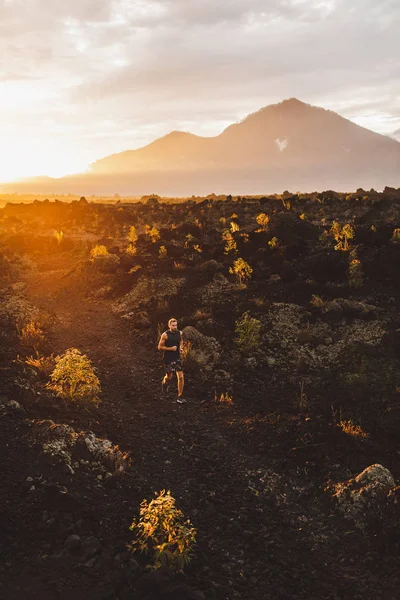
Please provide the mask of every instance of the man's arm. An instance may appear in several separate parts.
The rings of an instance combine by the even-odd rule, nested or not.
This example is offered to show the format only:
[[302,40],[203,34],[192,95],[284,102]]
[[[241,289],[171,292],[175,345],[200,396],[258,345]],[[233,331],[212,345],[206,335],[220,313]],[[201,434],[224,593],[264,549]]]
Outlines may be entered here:
[[167,340],[167,336],[165,332],[161,335],[161,337],[158,346],[158,350],[163,351],[176,351],[177,349],[177,347],[176,346],[168,347],[165,346],[165,341]]

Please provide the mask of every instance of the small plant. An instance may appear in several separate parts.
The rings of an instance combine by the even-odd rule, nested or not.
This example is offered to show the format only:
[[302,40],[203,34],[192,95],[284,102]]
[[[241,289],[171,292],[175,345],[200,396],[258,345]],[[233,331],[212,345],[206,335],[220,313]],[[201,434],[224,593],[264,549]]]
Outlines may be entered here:
[[395,243],[400,243],[400,228],[395,228],[392,235],[391,241]]
[[349,261],[348,276],[348,280],[349,286],[355,289],[358,289],[362,287],[364,282],[363,279],[363,271],[362,266],[360,261],[357,257],[356,251],[354,250],[350,252]]
[[127,238],[130,244],[136,244],[136,243],[138,239],[138,235],[135,226],[131,226],[128,233]]
[[31,348],[38,354],[40,348],[43,346],[45,338],[43,331],[39,323],[32,320],[26,325],[22,328],[20,339],[20,345],[26,348]]
[[56,365],[54,370],[51,375],[51,382],[46,386],[52,390],[60,397],[68,401],[87,404],[96,404],[99,402],[98,395],[101,391],[101,386],[90,360],[76,348],[70,348],[62,355],[55,358]]
[[111,271],[115,269],[119,263],[119,259],[117,255],[109,253],[105,245],[95,245],[92,249],[90,253],[90,259],[94,267],[102,271]]
[[256,220],[257,224],[261,227],[256,231],[260,232],[264,231],[265,232],[267,231],[269,222],[270,220],[269,216],[265,213],[259,213],[256,218]]
[[253,270],[251,266],[241,258],[237,258],[234,262],[233,266],[229,268],[229,272],[235,275],[239,285],[245,284],[251,277]]
[[201,247],[199,246],[201,245],[196,244],[193,246],[193,250],[198,253],[201,254],[203,251]]
[[350,420],[341,420],[337,426],[340,427],[343,432],[353,437],[361,439],[367,439],[370,435],[364,431],[360,425],[356,425]]
[[92,249],[90,253],[90,257],[92,261],[100,257],[106,257],[110,256],[110,255],[105,245],[95,245]]
[[278,248],[279,244],[279,242],[278,238],[274,236],[271,240],[268,241],[268,244],[271,249],[274,249]]
[[227,255],[233,253],[231,254],[236,254],[237,252],[237,244],[232,234],[229,230],[224,230],[222,234],[222,237],[225,242],[224,253]]
[[250,316],[249,312],[245,312],[235,323],[235,331],[236,335],[235,342],[239,350],[247,354],[255,351],[259,349],[261,345],[261,330],[262,326],[259,320]]
[[230,224],[230,229],[231,233],[239,232],[240,228],[239,224],[234,221],[231,221]]
[[31,356],[26,359],[25,363],[37,369],[40,374],[46,377],[50,376],[54,369],[56,364],[55,359],[53,353],[49,356],[39,355],[36,357]]
[[231,406],[233,403],[233,399],[231,395],[228,392],[222,393],[219,396],[215,391],[214,396],[214,400],[216,403]]
[[179,270],[184,268],[185,266],[184,262],[180,261],[174,261],[173,265],[174,267],[175,268]]
[[313,294],[311,299],[310,302],[311,306],[315,307],[316,308],[321,308],[325,305],[325,301],[319,296],[315,294]]
[[145,233],[150,239],[152,243],[156,243],[160,238],[161,237],[159,231],[155,226],[151,227],[149,225],[145,225]]
[[336,242],[335,250],[345,251],[349,251],[349,240],[353,240],[355,233],[354,228],[348,223],[341,227],[337,221],[334,221],[330,231]]
[[158,255],[160,259],[164,259],[167,258],[167,250],[165,246],[160,246]]
[[140,520],[133,520],[130,530],[135,533],[135,540],[127,547],[133,551],[137,550],[151,557],[150,569],[163,569],[168,572],[183,572],[184,567],[190,562],[193,548],[196,542],[196,536],[197,532],[189,520],[185,520],[184,515],[175,505],[175,500],[168,491],[163,490],[155,494],[155,498],[148,503],[147,500],[143,500],[140,506]]
[[131,255],[135,255],[137,251],[136,243],[138,239],[137,231],[136,230],[135,226],[131,226],[128,233],[127,238],[129,242],[129,243],[126,250],[127,254]]
[[59,246],[62,242],[64,237],[64,235],[63,231],[59,230],[61,231],[56,231],[54,232],[54,236],[57,241],[57,242]]

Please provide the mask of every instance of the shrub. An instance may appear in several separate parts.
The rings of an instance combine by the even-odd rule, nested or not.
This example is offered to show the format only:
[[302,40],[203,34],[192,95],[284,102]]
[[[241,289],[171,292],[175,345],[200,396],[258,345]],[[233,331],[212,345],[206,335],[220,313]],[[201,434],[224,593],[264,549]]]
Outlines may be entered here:
[[81,402],[87,404],[96,404],[99,402],[98,395],[101,391],[101,386],[90,360],[76,348],[69,348],[63,355],[55,357],[56,366],[51,375],[51,382],[46,386],[55,392],[59,397],[72,402]]
[[138,237],[135,226],[131,226],[128,233],[127,238],[130,244],[134,244],[133,245],[137,242],[138,238]]
[[392,236],[391,241],[395,243],[400,243],[400,228],[395,228]]
[[315,307],[316,308],[322,308],[325,304],[325,302],[319,295],[313,294],[311,299],[310,302],[311,306]]
[[167,256],[167,250],[165,246],[160,246],[159,251],[159,258],[161,259],[165,259]]
[[143,500],[140,507],[140,517],[139,521],[133,520],[130,530],[135,533],[136,538],[128,547],[133,551],[137,550],[151,556],[151,569],[164,569],[171,572],[182,572],[184,568],[191,560],[192,549],[195,543],[197,532],[189,520],[184,520],[184,515],[175,505],[175,500],[169,491],[162,490],[152,501]]
[[247,354],[260,348],[261,344],[261,328],[262,326],[260,321],[250,316],[250,315],[247,311],[235,322],[235,329],[236,335],[235,342],[239,350]]
[[90,256],[91,260],[102,257],[106,257],[110,255],[105,245],[95,245],[92,249],[90,253]]
[[114,270],[119,263],[119,259],[117,255],[109,253],[107,249],[104,245],[97,245],[92,248],[90,255],[90,259],[95,268],[105,272]]
[[335,250],[345,251],[349,250],[349,240],[353,239],[355,234],[354,229],[351,225],[347,223],[342,228],[337,221],[334,221],[331,228],[331,234],[334,238],[337,243],[335,246]]
[[367,439],[370,435],[364,431],[360,425],[356,425],[350,420],[341,420],[338,425],[344,433],[353,437],[361,439]]
[[242,258],[237,258],[234,262],[233,266],[229,268],[229,272],[235,275],[239,285],[241,285],[249,280],[253,271],[252,267]]
[[355,251],[351,251],[349,259],[348,280],[349,286],[355,289],[360,289],[363,285],[363,271],[361,263],[357,256]]
[[222,237],[225,242],[224,252],[226,255],[231,253],[236,254],[237,252],[237,244],[232,234],[229,230],[224,230],[222,234]]
[[57,241],[57,242],[59,246],[62,242],[64,237],[64,235],[63,231],[59,230],[61,231],[56,231],[54,232],[54,236]]
[[270,220],[269,216],[265,213],[261,213],[257,215],[256,220],[257,224],[261,227],[256,231],[262,232],[263,231],[267,231],[269,222]]
[[151,227],[149,225],[145,225],[145,234],[150,238],[152,243],[156,243],[160,238],[161,237],[159,231],[155,226]]
[[43,345],[45,339],[43,331],[40,326],[40,324],[34,321],[30,321],[28,324],[23,327],[21,332],[20,339],[20,345],[27,348],[31,348],[37,353]]
[[276,249],[279,245],[279,241],[277,237],[275,236],[270,240],[269,239],[268,244],[271,249]]
[[49,356],[39,355],[36,357],[30,356],[24,361],[29,365],[37,369],[40,374],[48,378],[53,371],[56,365],[55,359],[53,353]]

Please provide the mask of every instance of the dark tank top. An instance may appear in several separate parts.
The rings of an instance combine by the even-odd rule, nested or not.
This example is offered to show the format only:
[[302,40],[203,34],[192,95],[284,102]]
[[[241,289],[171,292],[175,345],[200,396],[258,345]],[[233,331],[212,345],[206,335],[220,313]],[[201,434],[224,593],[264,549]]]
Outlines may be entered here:
[[181,332],[178,330],[173,332],[169,330],[166,331],[167,338],[164,345],[167,347],[177,346],[177,351],[164,351],[164,361],[169,363],[174,362],[180,359],[180,354],[179,347],[181,336]]

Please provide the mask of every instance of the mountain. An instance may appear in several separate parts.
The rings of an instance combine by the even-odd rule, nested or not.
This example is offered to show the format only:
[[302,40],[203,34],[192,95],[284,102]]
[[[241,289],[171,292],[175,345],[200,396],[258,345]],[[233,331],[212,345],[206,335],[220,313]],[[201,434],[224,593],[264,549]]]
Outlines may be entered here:
[[[267,106],[225,129],[219,136],[203,137],[180,131],[175,131],[139,149],[126,151],[103,158],[92,163],[86,173],[54,180],[52,190],[86,194],[95,193],[145,194],[178,195],[205,194],[212,192],[242,194],[280,192],[286,189],[306,191],[333,189],[345,191],[360,187],[381,189],[386,185],[400,187],[400,143],[394,139],[378,134],[359,126],[331,111],[309,105],[293,98],[278,104]],[[37,184],[26,182],[25,186],[32,185],[37,190]],[[43,183],[48,194],[50,189]]]

